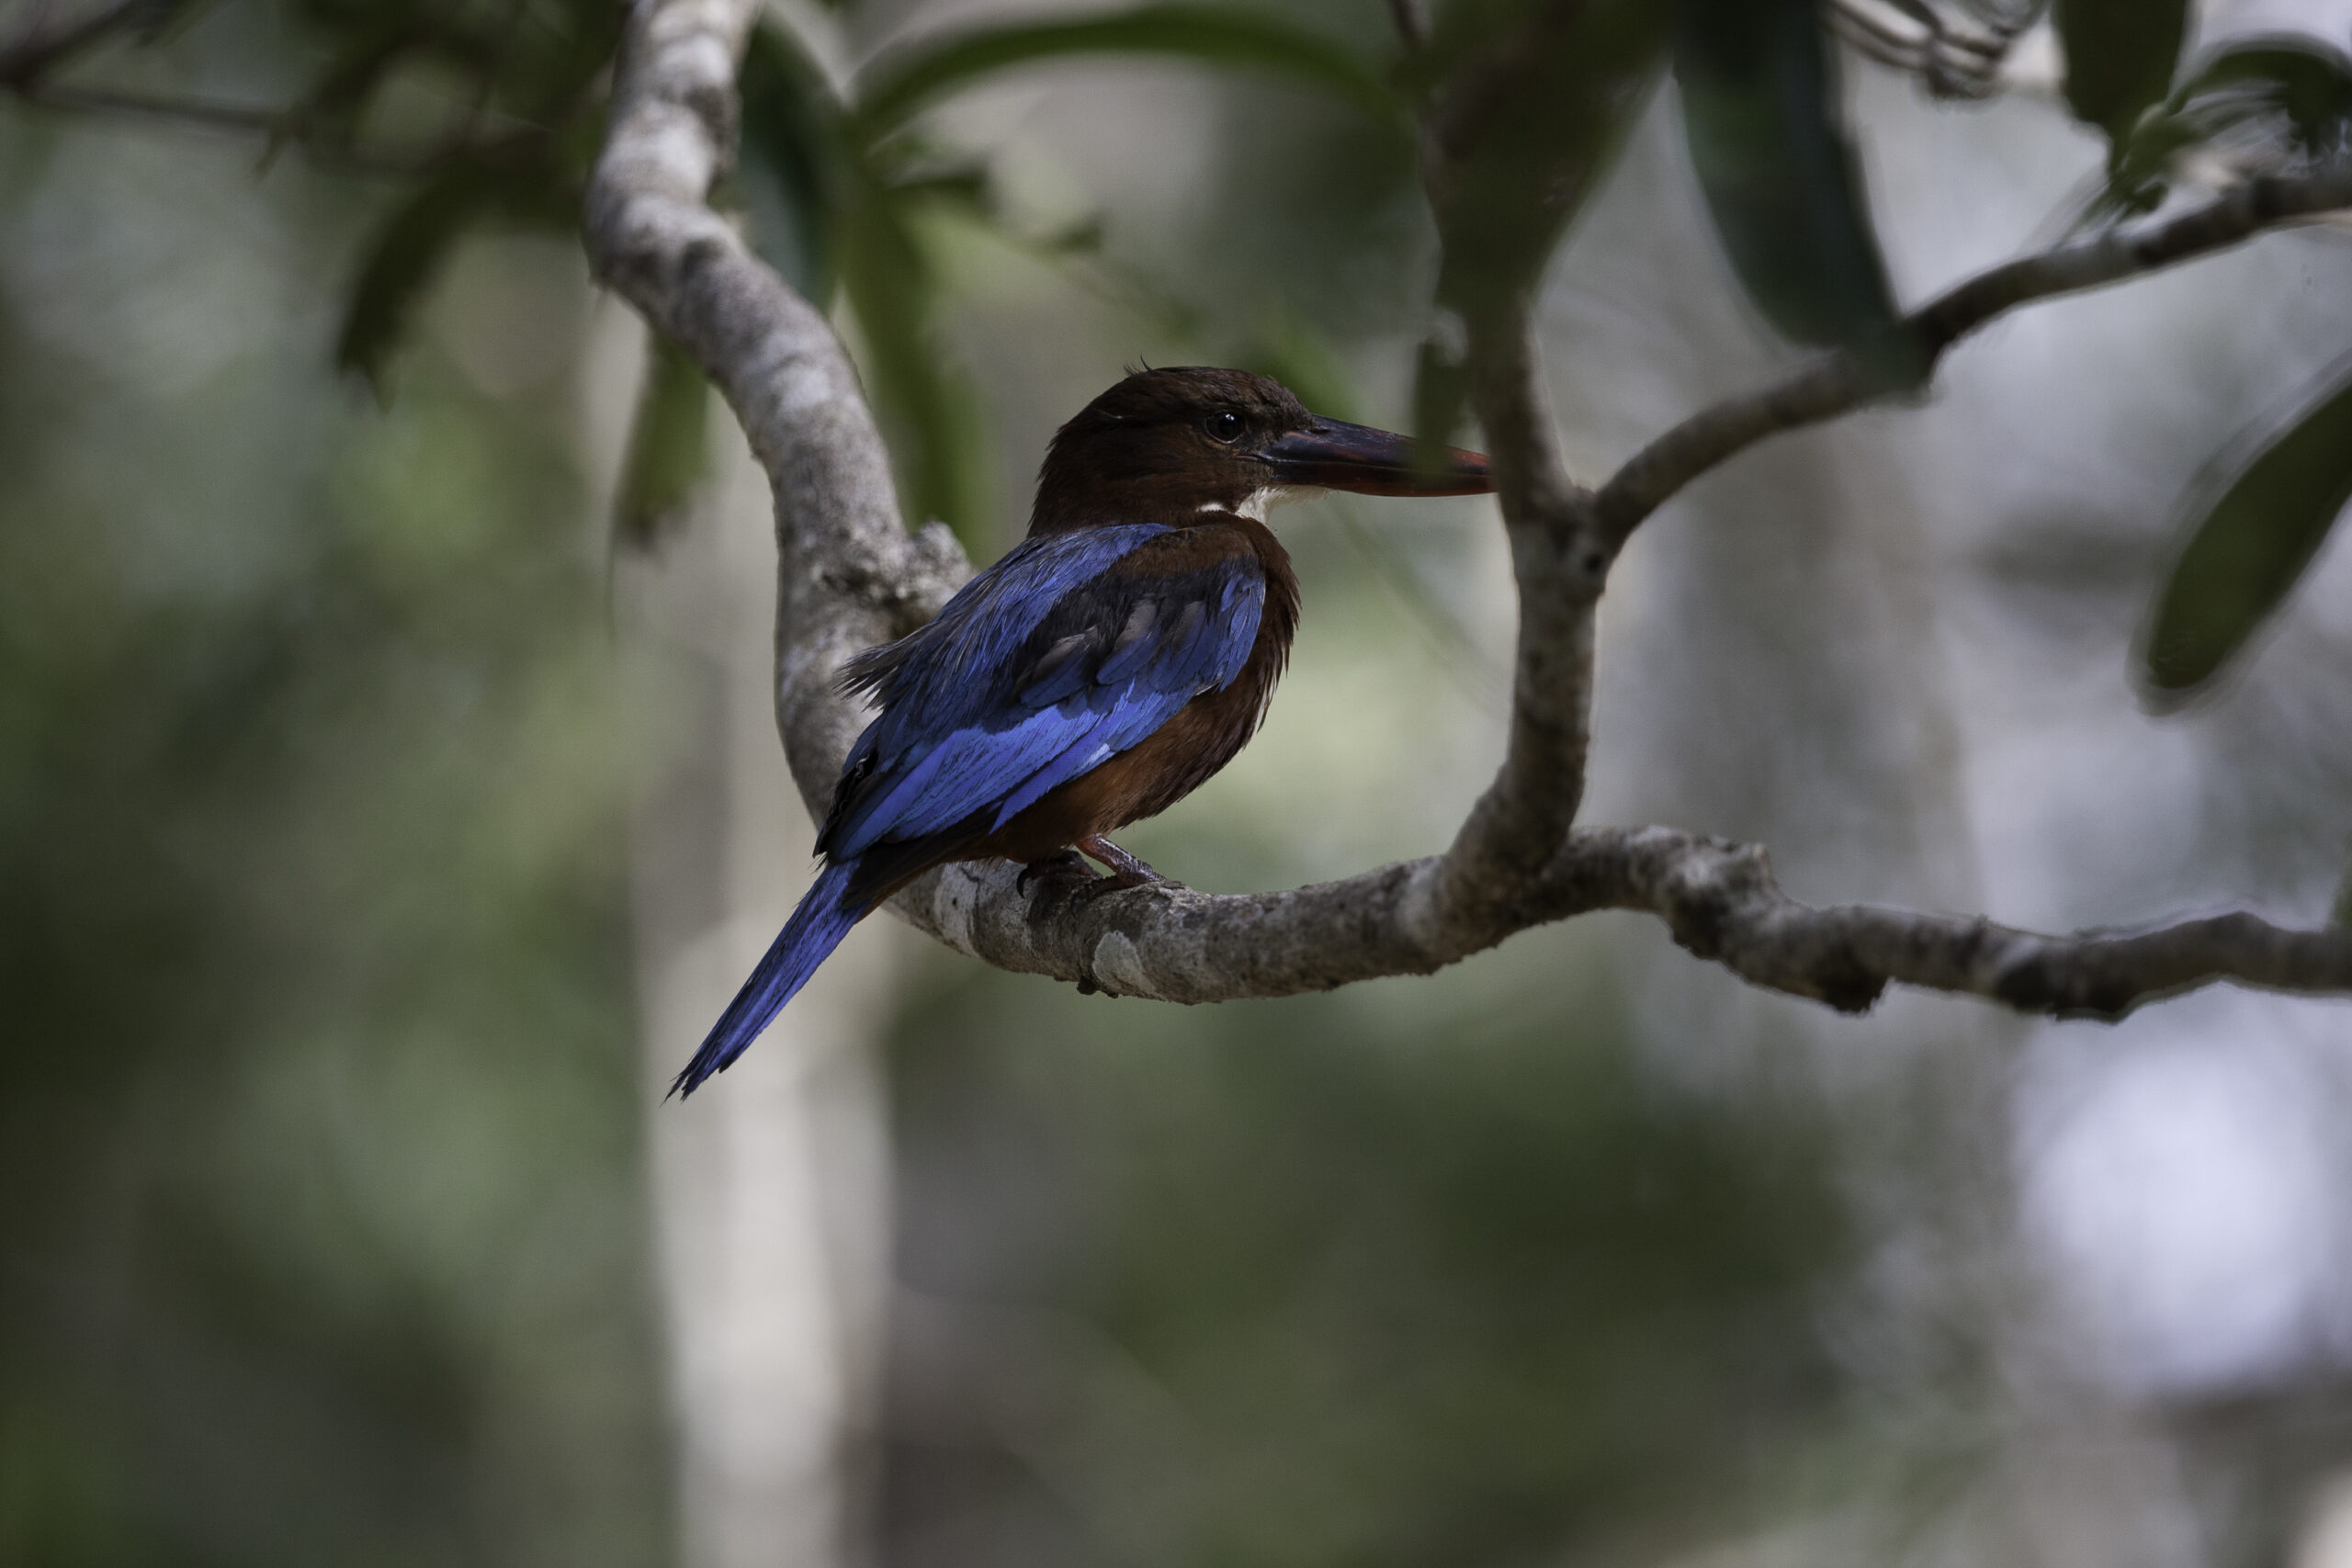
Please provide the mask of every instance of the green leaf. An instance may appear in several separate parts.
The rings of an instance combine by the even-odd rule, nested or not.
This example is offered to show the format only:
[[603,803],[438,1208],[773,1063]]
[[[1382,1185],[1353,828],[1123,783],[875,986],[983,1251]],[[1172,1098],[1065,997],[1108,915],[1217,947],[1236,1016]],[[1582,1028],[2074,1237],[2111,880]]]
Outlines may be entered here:
[[987,513],[978,398],[946,360],[935,331],[936,280],[914,222],[916,200],[862,169],[840,211],[841,279],[860,331],[868,389],[895,456],[909,516],[943,520],[967,547],[978,550]]
[[834,288],[834,207],[843,182],[842,166],[851,155],[843,141],[841,110],[822,73],[788,31],[771,22],[757,27],[748,44],[741,75],[742,133],[738,181],[747,208],[748,235],[753,248],[801,295],[822,309],[829,304]]
[[1252,331],[1229,357],[1235,367],[1268,376],[1283,384],[1314,412],[1339,419],[1355,421],[1360,413],[1352,373],[1329,338],[1276,295],[1269,298],[1258,314]]
[[2352,364],[2338,367],[2317,397],[2306,402],[2281,434],[2268,435],[2197,525],[2155,603],[2145,643],[2143,676],[2151,691],[2162,697],[2185,696],[2211,679],[2246,642],[2294,587],[2352,496]]
[[[1434,299],[1452,328],[1476,331],[1531,295],[1560,239],[1591,194],[1648,97],[1670,30],[1672,8],[1650,0],[1456,0],[1436,14],[1428,44],[1406,66],[1410,84],[1428,102],[1425,121],[1429,153],[1442,176],[1430,189],[1442,251]],[[1464,404],[1462,333],[1452,330],[1422,345],[1413,396],[1415,434],[1426,445],[1450,442],[1461,422]]]
[[1473,323],[1528,294],[1645,104],[1669,33],[1673,8],[1649,0],[1458,0],[1438,15],[1430,44],[1412,69],[1435,73],[1429,81],[1429,134],[1444,176],[1431,196],[1443,251],[1436,300]]
[[992,213],[985,169],[922,158],[922,151],[895,141],[887,152],[853,126],[817,67],[786,29],[763,25],[753,35],[743,66],[744,177],[753,247],[808,298],[824,307],[840,288],[859,329],[860,365],[876,416],[888,438],[909,514],[941,519],[976,549],[987,509],[978,398],[947,362],[934,330],[938,286],[915,219],[922,209],[945,209],[985,220]]
[[389,356],[405,333],[416,305],[463,231],[481,214],[492,197],[492,183],[479,166],[463,163],[426,180],[392,211],[369,243],[341,327],[335,351],[336,367],[363,375],[381,396]]
[[1815,0],[1687,0],[1674,61],[1688,144],[1715,230],[1747,294],[1778,331],[1798,344],[1850,348],[1885,361],[1883,370],[1898,380],[1916,376],[1918,367],[1894,357],[1905,341],[1869,214],[1856,156],[1843,123],[1832,59]]
[[658,336],[653,339],[635,414],[616,505],[615,530],[619,542],[642,550],[656,546],[682,519],[686,503],[710,470],[707,418],[710,389],[699,367],[681,349]]
[[1383,118],[1397,119],[1404,108],[1395,94],[1353,55],[1312,33],[1240,7],[1161,3],[1105,16],[984,25],[956,30],[891,48],[859,73],[853,96],[860,137],[870,141],[889,132],[927,105],[992,73],[1078,53],[1124,52],[1175,56],[1215,66],[1262,70],[1317,87]]
[[1435,466],[1442,448],[1453,443],[1461,430],[1466,411],[1466,367],[1446,344],[1433,337],[1424,340],[1418,352],[1414,387],[1413,431],[1425,461]]
[[285,124],[271,136],[265,163],[293,140],[324,137],[347,141],[381,83],[420,42],[420,30],[413,18],[402,17],[365,29],[329,62],[287,117]]
[[2070,107],[2080,120],[2104,130],[2117,148],[2128,139],[2144,111],[2166,98],[2180,55],[2186,29],[2188,0],[2054,0],[2054,17],[2066,62],[2065,91]]

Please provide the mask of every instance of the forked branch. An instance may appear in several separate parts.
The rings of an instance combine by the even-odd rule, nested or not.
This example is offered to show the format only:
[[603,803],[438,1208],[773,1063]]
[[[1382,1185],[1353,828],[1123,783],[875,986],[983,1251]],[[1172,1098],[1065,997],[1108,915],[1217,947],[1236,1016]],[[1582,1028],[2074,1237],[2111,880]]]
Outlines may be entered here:
[[[1775,387],[1702,412],[1656,441],[1596,493],[1567,483],[1542,402],[1523,313],[1505,310],[1472,334],[1468,366],[1473,407],[1488,434],[1521,592],[1521,625],[1507,759],[1446,853],[1292,891],[1224,897],[1164,886],[1112,893],[1067,874],[1016,881],[1017,867],[990,862],[943,867],[899,897],[898,912],[950,945],[1002,968],[1049,975],[1102,990],[1189,1002],[1278,996],[1442,967],[1536,925],[1605,908],[1656,913],[1683,946],[1760,985],[1857,1010],[1894,982],[1978,996],[2023,1010],[2107,1015],[2216,979],[2308,993],[2352,993],[2352,931],[2291,931],[2238,913],[2130,933],[2044,937],[1971,919],[1860,907],[1808,908],[1778,890],[1760,851],[1661,828],[1572,829],[1588,747],[1594,606],[1617,548],[1641,521],[1686,483],[1766,436],[1844,413],[1877,395],[1854,362],[1834,355]],[[970,569],[942,527],[910,536],[900,525],[883,447],[851,368],[825,320],[760,262],[706,200],[735,139],[734,76],[755,0],[638,0],[626,32],[608,141],[590,189],[585,241],[597,272],[706,368],[741,420],[775,491],[779,575],[775,699],[779,727],[804,800],[820,816],[862,716],[831,684],[842,660],[931,615]],[[1973,328],[2019,304],[2127,277],[2229,245],[2273,225],[2352,204],[2352,176],[2258,182],[2188,216],[2010,264],[1962,286],[1911,318],[1930,362]]]

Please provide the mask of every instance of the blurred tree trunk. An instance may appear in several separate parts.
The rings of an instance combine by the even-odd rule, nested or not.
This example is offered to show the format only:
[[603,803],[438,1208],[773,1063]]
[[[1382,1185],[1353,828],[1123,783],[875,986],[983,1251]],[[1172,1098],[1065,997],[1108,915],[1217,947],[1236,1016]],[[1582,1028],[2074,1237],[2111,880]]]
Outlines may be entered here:
[[680,1458],[684,1560],[692,1568],[823,1567],[865,1561],[870,1457],[888,1247],[888,1157],[874,1043],[888,1007],[888,939],[855,936],[744,1060],[687,1104],[662,1100],[671,1080],[772,939],[807,882],[813,835],[776,742],[771,700],[774,554],[767,488],[731,422],[724,422],[723,457],[692,518],[650,554],[628,555],[616,565],[616,615],[624,660],[654,740],[633,831],[632,886],[659,1246]]

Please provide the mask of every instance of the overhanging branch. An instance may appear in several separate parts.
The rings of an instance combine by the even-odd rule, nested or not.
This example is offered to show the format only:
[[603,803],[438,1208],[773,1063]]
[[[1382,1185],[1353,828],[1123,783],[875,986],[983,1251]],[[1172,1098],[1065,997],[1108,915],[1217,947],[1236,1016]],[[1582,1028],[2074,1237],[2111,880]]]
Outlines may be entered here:
[[[1965,281],[1909,316],[1905,322],[1929,371],[1953,344],[2018,306],[2103,286],[2226,249],[2270,228],[2352,207],[2352,168],[2303,177],[2252,179],[2208,205],[2160,223],[2109,232],[2086,242],[2009,262]],[[1636,453],[1598,492],[1595,508],[1601,528],[1618,545],[1679,489],[1760,440],[1848,413],[1891,390],[1872,382],[1854,355],[1840,351],[1824,356],[1769,388],[1719,403],[1688,418]]]
[[[1593,611],[1617,546],[1680,486],[1767,435],[1846,412],[1875,395],[1851,362],[1834,355],[1775,387],[1702,412],[1656,441],[1597,493],[1577,490],[1561,469],[1521,312],[1505,310],[1474,326],[1467,366],[1473,406],[1488,435],[1522,604],[1510,734],[1503,765],[1446,853],[1288,892],[1221,897],[1168,886],[1114,892],[1068,872],[1017,882],[1018,868],[994,862],[945,866],[896,899],[897,912],[954,947],[1004,969],[1046,974],[1106,991],[1189,1002],[1278,996],[1442,967],[1530,927],[1602,908],[1645,910],[1663,918],[1682,945],[1757,984],[1858,1010],[1893,982],[1978,996],[2026,1011],[2115,1016],[2141,1002],[2219,979],[2302,992],[2352,993],[2352,931],[2290,931],[2236,913],[2129,933],[2046,937],[1970,919],[1860,907],[1808,908],[1778,890],[1761,851],[1664,829],[1573,829],[1589,739]],[[902,530],[881,443],[850,367],[825,320],[756,259],[706,199],[734,143],[734,70],[753,15],[753,0],[639,0],[625,36],[608,141],[590,189],[584,237],[596,271],[702,366],[736,412],[774,488],[780,562],[775,708],[802,796],[820,814],[862,716],[831,686],[841,661],[931,615],[970,570],[944,529]],[[1975,326],[2018,304],[2129,276],[2233,243],[2267,227],[2352,202],[2352,178],[2261,182],[2188,216],[2007,265],[1957,288],[1911,319],[1931,358]]]

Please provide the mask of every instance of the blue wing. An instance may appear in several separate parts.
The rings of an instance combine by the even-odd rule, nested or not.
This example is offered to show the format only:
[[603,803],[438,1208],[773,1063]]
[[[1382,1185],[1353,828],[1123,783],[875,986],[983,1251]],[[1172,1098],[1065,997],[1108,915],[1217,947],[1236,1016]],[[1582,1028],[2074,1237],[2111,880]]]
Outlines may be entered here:
[[818,845],[831,862],[673,1087],[682,1096],[738,1058],[891,883],[962,840],[983,838],[1049,791],[1144,739],[1200,694],[1230,684],[1246,664],[1261,622],[1267,582],[1253,547],[1231,526],[1114,525],[1025,541],[965,587],[927,627],[853,661],[844,684],[877,697],[882,711],[855,743]]
[[1266,589],[1263,570],[1247,538],[1230,527],[1108,526],[1027,540],[971,582],[922,630],[853,662],[845,683],[877,696],[882,711],[854,745],[818,848],[836,861],[956,829],[984,837],[1054,788],[1142,741],[1197,695],[1227,685],[1241,672],[1258,632]]

